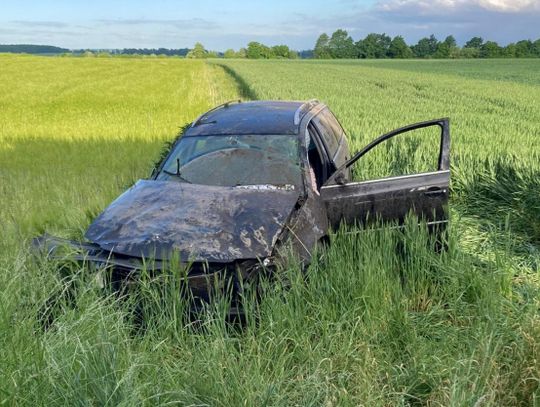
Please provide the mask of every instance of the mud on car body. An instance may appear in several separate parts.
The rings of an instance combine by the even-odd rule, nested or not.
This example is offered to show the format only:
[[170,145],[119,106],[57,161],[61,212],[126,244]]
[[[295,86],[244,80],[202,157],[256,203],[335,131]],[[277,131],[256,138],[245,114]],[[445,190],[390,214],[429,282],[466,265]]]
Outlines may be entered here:
[[[160,271],[175,255],[182,264],[190,264],[187,283],[195,297],[208,300],[215,276],[250,279],[280,262],[280,249],[292,250],[307,265],[315,246],[342,223],[361,224],[374,219],[403,221],[410,212],[422,217],[431,225],[447,223],[446,205],[448,200],[450,136],[448,118],[413,124],[382,135],[351,157],[345,132],[328,107],[315,100],[306,102],[283,101],[228,102],[205,113],[192,123],[177,140],[149,179],[139,181],[115,200],[92,222],[85,235],[86,242],[67,241],[47,235],[34,239],[34,246],[51,257],[60,257],[61,247],[75,248],[77,253],[70,258],[110,268],[115,280],[133,279],[151,258],[153,270]],[[440,128],[440,135],[436,171],[355,182],[351,179],[351,167],[379,144],[405,133],[432,126]]]

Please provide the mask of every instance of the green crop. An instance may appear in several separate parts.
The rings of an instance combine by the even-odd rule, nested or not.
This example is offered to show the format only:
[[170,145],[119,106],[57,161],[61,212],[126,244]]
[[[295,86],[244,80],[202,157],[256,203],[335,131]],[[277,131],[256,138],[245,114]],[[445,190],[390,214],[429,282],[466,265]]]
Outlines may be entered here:
[[[147,405],[250,406],[269,405],[358,406],[524,406],[540,404],[540,327],[538,294],[540,262],[540,89],[537,76],[540,61],[226,61],[203,62],[174,59],[114,59],[52,58],[0,55],[0,403],[15,405]],[[147,316],[144,329],[137,329],[136,305],[104,295],[87,269],[74,267],[69,279],[60,280],[59,265],[33,259],[28,250],[30,238],[43,232],[79,239],[89,223],[105,206],[135,180],[148,175],[165,142],[173,139],[180,128],[211,106],[239,96],[249,99],[321,99],[334,111],[347,132],[354,151],[384,132],[412,122],[450,116],[452,137],[452,169],[451,224],[447,251],[437,254],[429,237],[410,218],[405,229],[343,229],[330,236],[331,245],[317,253],[305,277],[294,261],[277,282],[264,285],[265,294],[259,303],[247,301],[248,319],[243,328],[226,324],[223,317],[227,304],[226,298],[216,302],[197,324],[184,320],[178,269],[158,281],[142,279],[137,302]],[[434,168],[433,133],[379,147],[353,171],[358,180]],[[40,312],[48,308],[56,310],[56,320],[45,331],[40,325]],[[51,293],[66,290],[68,280],[75,296],[51,305]]]

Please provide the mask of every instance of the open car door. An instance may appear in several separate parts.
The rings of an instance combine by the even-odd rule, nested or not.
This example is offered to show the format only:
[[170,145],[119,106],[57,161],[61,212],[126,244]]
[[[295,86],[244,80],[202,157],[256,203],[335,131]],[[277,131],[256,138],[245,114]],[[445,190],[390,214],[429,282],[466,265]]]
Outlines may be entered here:
[[[409,212],[415,214],[433,226],[437,225],[444,226],[448,219],[447,208],[450,176],[449,163],[450,136],[448,119],[444,118],[414,124],[394,130],[379,137],[357,153],[331,176],[321,189],[321,194],[326,206],[330,225],[335,229],[343,222],[349,224],[363,224],[373,221],[394,221],[403,222]],[[426,128],[433,130],[440,128],[440,140],[437,133],[437,139],[435,143],[439,142],[433,158],[437,164],[433,171],[403,174],[359,182],[349,182],[345,180],[344,172],[372,150],[395,137]],[[409,151],[398,151],[397,158],[402,159]]]

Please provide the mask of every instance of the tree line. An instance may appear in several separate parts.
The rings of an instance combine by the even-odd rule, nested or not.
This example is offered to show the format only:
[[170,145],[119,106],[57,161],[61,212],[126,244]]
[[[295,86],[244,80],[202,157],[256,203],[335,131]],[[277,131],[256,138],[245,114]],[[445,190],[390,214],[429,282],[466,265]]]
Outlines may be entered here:
[[207,50],[202,43],[197,42],[192,49],[185,48],[179,49],[167,49],[163,48],[153,49],[138,49],[134,48],[114,50],[92,50],[88,49],[74,50],[68,53],[63,53],[62,56],[104,57],[109,56],[147,56],[151,57],[172,56],[177,56],[196,59],[213,58],[238,58],[261,59],[285,59],[308,58],[312,57],[313,53],[311,50],[298,52],[290,49],[287,45],[281,45],[269,46],[254,41],[247,44],[247,47],[241,48],[237,51],[233,49],[228,49],[224,52]]
[[447,36],[443,41],[439,41],[434,35],[420,39],[416,44],[409,46],[402,36],[391,37],[385,34],[370,33],[365,38],[355,41],[344,29],[338,29],[330,37],[325,32],[319,36],[313,50],[296,51],[291,49],[286,45],[280,45],[268,46],[259,42],[253,41],[238,50],[228,49],[224,52],[206,50],[202,43],[197,42],[192,49],[186,48],[173,49],[163,48],[148,49],[144,48],[130,48],[107,50],[92,50],[88,49],[72,50],[51,46],[26,44],[14,45],[0,45],[0,52],[28,53],[33,54],[59,54],[63,56],[106,57],[114,56],[125,57],[147,56],[151,57],[162,56],[171,56],[191,58],[236,58],[259,59],[285,59],[308,58],[328,59],[355,58],[371,59],[378,58],[527,58],[540,57],[540,38],[535,41],[523,40],[502,47],[494,41],[485,41],[480,37],[474,37],[467,41],[463,47],[458,46],[455,39],[452,35]]
[[265,59],[294,59],[299,58],[299,52],[292,50],[286,45],[282,45],[268,46],[259,42],[253,41],[247,44],[247,47],[241,48],[237,51],[231,48],[222,53],[218,53],[214,51],[207,51],[202,43],[196,43],[193,49],[187,53],[186,58],[209,58],[213,57],[234,58]]
[[499,57],[520,58],[540,57],[540,38],[535,41],[523,40],[502,47],[494,41],[485,41],[480,37],[474,37],[467,41],[463,47],[458,46],[455,39],[452,35],[447,36],[443,41],[439,41],[434,35],[420,39],[417,44],[409,46],[402,36],[391,37],[385,34],[370,33],[366,37],[355,42],[346,30],[338,29],[329,37],[325,32],[318,37],[313,52],[314,58],[323,59],[358,58],[471,58],[495,58]]
[[69,52],[69,49],[46,45],[20,44],[14,44],[4,45],[0,44],[0,53],[17,53],[40,54],[56,54],[60,53]]

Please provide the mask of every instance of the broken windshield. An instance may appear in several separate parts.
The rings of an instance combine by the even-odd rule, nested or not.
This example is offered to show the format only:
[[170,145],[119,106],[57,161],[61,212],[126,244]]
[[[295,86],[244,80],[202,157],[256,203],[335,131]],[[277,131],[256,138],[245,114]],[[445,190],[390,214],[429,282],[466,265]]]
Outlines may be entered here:
[[301,172],[297,138],[289,135],[239,135],[227,136],[219,135],[217,136],[203,136],[183,137],[169,155],[157,177],[160,180],[173,180],[197,184],[221,186],[268,185],[285,186],[301,186]]

